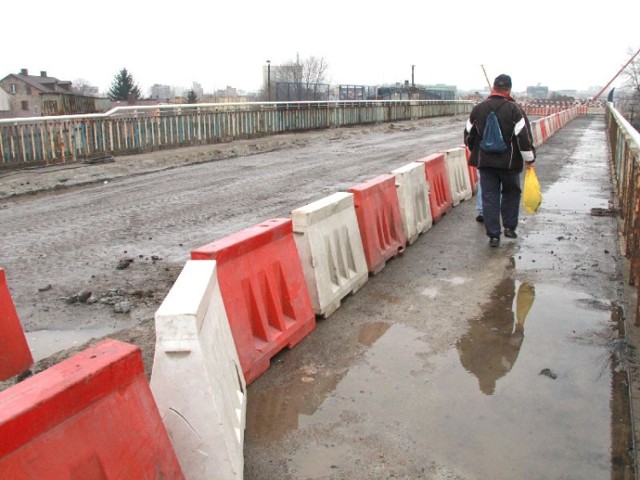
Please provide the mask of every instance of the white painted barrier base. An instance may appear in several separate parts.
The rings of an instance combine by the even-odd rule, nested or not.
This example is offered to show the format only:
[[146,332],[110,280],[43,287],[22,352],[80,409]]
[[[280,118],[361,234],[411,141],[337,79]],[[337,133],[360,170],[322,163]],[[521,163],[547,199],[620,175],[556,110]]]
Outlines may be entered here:
[[327,317],[339,307],[342,299],[350,293],[354,293],[368,281],[368,270],[360,233],[355,212],[353,194],[346,192],[339,192],[292,211],[294,238],[299,254],[305,278],[316,315]]
[[212,260],[189,261],[155,314],[156,332],[156,347],[151,382],[152,391],[186,478],[191,480],[220,479],[242,479],[244,466],[243,449],[246,412],[246,387],[220,291],[216,273],[216,262]]
[[453,202],[453,206],[457,206],[462,201],[472,199],[473,193],[471,183],[469,176],[468,167],[464,148],[455,148],[444,151],[445,155],[445,163],[449,179]]
[[425,171],[425,167],[423,163],[413,162],[390,172],[395,176],[395,181],[401,213],[403,227],[405,235],[409,244],[414,243],[420,234],[426,232],[433,224],[429,201],[429,185],[426,180]]

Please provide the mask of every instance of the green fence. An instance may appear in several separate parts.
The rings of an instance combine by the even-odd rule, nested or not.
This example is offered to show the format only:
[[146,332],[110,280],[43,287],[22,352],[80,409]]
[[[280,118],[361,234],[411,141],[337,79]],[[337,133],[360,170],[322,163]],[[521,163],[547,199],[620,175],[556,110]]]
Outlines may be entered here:
[[70,162],[102,156],[137,153],[189,145],[197,145],[290,132],[407,120],[470,113],[473,103],[466,101],[406,101],[360,101],[314,102],[211,104],[118,107],[104,114],[20,118],[0,120],[0,167],[18,167],[30,165],[45,165]]

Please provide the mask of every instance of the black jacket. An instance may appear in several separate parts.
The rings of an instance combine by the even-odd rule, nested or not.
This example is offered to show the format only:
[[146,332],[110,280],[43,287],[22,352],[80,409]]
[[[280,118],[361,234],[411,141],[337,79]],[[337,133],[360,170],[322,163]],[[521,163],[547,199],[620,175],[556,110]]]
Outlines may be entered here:
[[[485,100],[474,107],[467,122],[464,133],[464,143],[471,150],[470,164],[479,168],[496,168],[523,171],[524,161],[531,162],[535,161],[535,151],[530,123],[524,111],[513,101],[494,93]],[[480,146],[487,116],[491,110],[496,111],[503,137],[508,146],[507,150],[502,153],[492,153],[483,151]]]

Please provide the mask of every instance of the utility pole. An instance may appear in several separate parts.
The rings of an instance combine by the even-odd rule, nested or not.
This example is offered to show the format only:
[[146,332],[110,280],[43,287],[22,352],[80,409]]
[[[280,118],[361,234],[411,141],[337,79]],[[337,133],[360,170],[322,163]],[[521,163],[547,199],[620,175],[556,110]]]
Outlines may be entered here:
[[269,60],[267,60],[267,67],[268,87],[268,101],[271,102],[271,82],[270,65],[271,61]]

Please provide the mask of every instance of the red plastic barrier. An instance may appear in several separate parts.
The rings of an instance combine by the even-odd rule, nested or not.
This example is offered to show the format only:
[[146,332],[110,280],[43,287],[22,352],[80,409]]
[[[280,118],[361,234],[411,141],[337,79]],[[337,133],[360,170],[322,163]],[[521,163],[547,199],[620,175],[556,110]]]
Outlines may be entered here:
[[445,161],[445,153],[439,153],[430,155],[424,158],[415,161],[425,163],[425,170],[426,178],[430,186],[430,193],[429,198],[433,221],[435,224],[444,215],[453,209],[453,201]]
[[354,194],[354,202],[358,224],[362,239],[368,270],[371,274],[375,274],[384,268],[386,261],[402,253],[406,247],[407,241],[402,225],[402,219],[395,184],[395,176],[388,174],[384,174],[366,182],[351,187],[348,191]]
[[4,269],[0,268],[0,381],[10,378],[28,369],[33,363],[33,358],[26,339],[7,285]]
[[460,147],[465,148],[465,154],[468,166],[469,176],[473,193],[476,194],[478,185],[478,172],[476,167],[469,165],[471,151],[463,145]]
[[123,479],[180,479],[184,478],[152,395],[144,373],[140,349],[136,346],[112,340],[106,340],[0,393],[0,478],[16,480],[49,479],[95,479],[100,480]]
[[294,240],[291,219],[278,218],[270,220],[193,250],[190,257],[195,260],[212,259],[217,260],[217,271],[220,288],[239,359],[248,385],[269,368],[270,358],[286,346],[292,348],[315,328],[315,314]]

